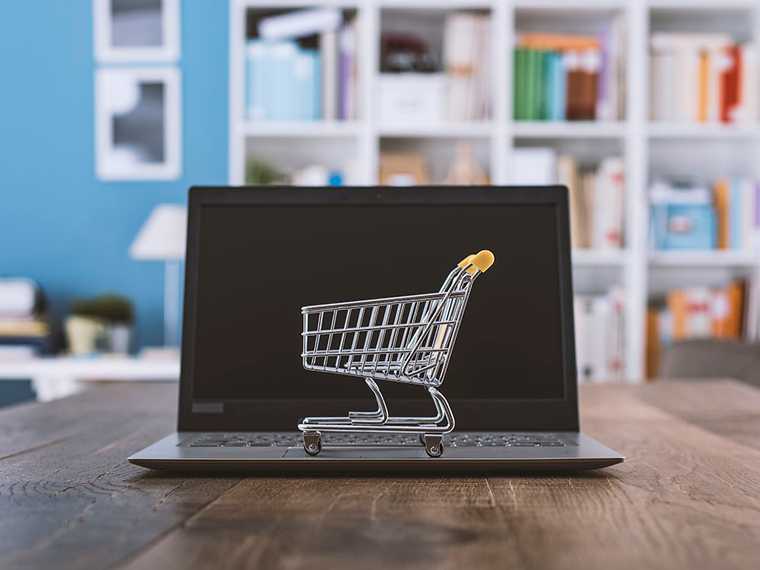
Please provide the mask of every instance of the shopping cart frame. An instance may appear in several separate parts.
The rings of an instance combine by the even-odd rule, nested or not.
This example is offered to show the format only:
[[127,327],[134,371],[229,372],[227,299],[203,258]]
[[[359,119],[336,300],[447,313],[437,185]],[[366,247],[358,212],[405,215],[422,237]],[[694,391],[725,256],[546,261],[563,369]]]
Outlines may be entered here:
[[[322,448],[321,434],[325,432],[386,433],[417,434],[429,457],[439,457],[443,452],[442,436],[454,430],[455,420],[450,404],[438,388],[443,383],[474,280],[492,265],[495,256],[489,251],[484,251],[467,256],[454,267],[437,293],[422,294],[307,306],[303,307],[302,362],[306,370],[361,377],[373,395],[377,406],[375,411],[351,411],[345,416],[319,416],[303,418],[297,428],[303,432],[304,449],[308,455],[318,455]],[[423,386],[433,401],[435,416],[391,416],[385,399],[376,380],[390,381]],[[336,320],[340,311],[346,311],[344,326],[336,329]],[[358,310],[356,326],[350,326],[350,314]],[[409,304],[408,322],[398,323]],[[333,349],[333,339],[341,334],[339,349]],[[344,349],[345,336],[350,335],[351,349]],[[310,321],[315,315],[318,319],[316,328],[311,330]],[[391,330],[387,348],[383,345],[385,333]],[[329,328],[322,328],[326,314],[331,321]],[[363,316],[368,309],[371,313],[366,327]],[[326,349],[320,349],[321,338],[327,337]],[[376,324],[381,308],[384,316],[382,324]],[[357,347],[362,332],[364,337],[363,347]],[[395,306],[395,322],[388,323]],[[421,307],[419,320],[415,320],[417,306]],[[398,334],[404,335],[396,347],[395,341]],[[334,366],[328,366],[329,358],[334,359]],[[377,334],[375,346],[372,342],[373,334]],[[341,366],[342,358],[347,358],[345,365]],[[361,358],[358,363],[353,362],[356,356]]]

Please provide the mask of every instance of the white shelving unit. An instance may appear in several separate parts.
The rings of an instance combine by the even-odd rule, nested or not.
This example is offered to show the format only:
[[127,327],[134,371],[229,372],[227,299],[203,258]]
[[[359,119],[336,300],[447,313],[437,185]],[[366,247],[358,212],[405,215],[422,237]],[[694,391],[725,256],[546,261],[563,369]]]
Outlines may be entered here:
[[[487,164],[482,164],[496,186],[509,181],[511,149],[518,146],[553,146],[567,152],[602,156],[617,155],[624,157],[626,172],[625,250],[573,252],[575,291],[602,291],[615,284],[624,287],[626,300],[626,377],[634,383],[644,377],[645,314],[648,298],[672,285],[711,284],[734,275],[760,275],[760,257],[747,252],[656,253],[648,251],[648,208],[646,191],[653,177],[690,175],[706,182],[725,174],[760,175],[760,126],[657,124],[649,122],[648,37],[653,30],[678,30],[682,21],[684,31],[727,31],[743,39],[760,40],[760,2],[756,0],[273,0],[232,0],[230,14],[229,182],[234,185],[244,184],[246,154],[262,151],[268,159],[278,152],[293,154],[335,153],[336,157],[354,156],[358,184],[377,184],[379,152],[385,144],[419,144],[424,148],[438,148],[461,139],[470,141],[486,154]],[[356,10],[360,35],[360,120],[352,122],[254,123],[245,121],[243,112],[246,17],[247,11],[330,6]],[[420,11],[439,19],[441,12],[464,9],[490,12],[492,25],[492,74],[493,110],[489,122],[409,125],[380,124],[376,116],[376,87],[379,70],[379,43],[383,9]],[[595,33],[605,21],[621,13],[626,22],[626,117],[616,122],[518,122],[512,120],[512,49],[516,35],[523,29],[539,29]]]

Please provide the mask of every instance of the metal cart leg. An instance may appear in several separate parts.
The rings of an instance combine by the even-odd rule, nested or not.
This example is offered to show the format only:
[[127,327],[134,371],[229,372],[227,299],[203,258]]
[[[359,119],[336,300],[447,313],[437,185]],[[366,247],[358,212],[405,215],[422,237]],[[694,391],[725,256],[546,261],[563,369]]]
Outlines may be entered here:
[[377,410],[369,412],[358,411],[350,411],[348,417],[356,424],[385,424],[388,419],[388,408],[383,396],[379,388],[374,380],[370,378],[365,378],[365,382],[374,395],[378,407]]

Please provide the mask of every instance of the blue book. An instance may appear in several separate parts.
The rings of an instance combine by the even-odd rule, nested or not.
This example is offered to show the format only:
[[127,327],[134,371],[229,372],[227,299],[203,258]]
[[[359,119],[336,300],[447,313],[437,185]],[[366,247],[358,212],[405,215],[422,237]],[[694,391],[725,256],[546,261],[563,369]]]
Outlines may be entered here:
[[554,88],[553,92],[552,109],[552,120],[557,121],[561,121],[565,120],[566,101],[566,75],[564,67],[563,57],[561,53],[555,53],[553,60],[553,84]]
[[652,205],[651,210],[651,233],[650,235],[651,247],[656,250],[666,250],[667,240],[668,204],[664,203],[657,203]]
[[266,70],[268,47],[266,43],[260,40],[253,40],[248,43],[246,54],[247,79],[246,86],[246,116],[248,120],[259,120],[266,119],[267,109],[267,105],[265,100]]
[[298,48],[294,41],[284,41],[271,43],[271,64],[270,80],[267,84],[268,93],[266,98],[270,104],[271,119],[278,121],[290,121],[295,119],[293,98],[294,64]]
[[314,108],[314,92],[317,87],[317,78],[315,75],[317,71],[313,61],[319,57],[316,51],[312,50],[299,50],[295,60],[294,69],[294,74],[295,82],[293,87],[294,105],[294,111],[297,119],[303,121],[310,121],[316,119]]
[[317,52],[312,52],[312,61],[314,69],[314,73],[313,92],[311,96],[311,120],[319,120],[322,116],[322,66],[320,54]]

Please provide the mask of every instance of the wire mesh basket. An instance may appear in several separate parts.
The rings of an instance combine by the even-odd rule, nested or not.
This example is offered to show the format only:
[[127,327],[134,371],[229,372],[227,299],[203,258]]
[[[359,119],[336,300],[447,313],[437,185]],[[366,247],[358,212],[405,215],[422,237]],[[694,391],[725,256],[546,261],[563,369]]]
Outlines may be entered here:
[[[297,427],[303,432],[304,448],[309,455],[318,455],[322,448],[321,434],[325,432],[392,433],[418,433],[428,455],[435,458],[443,453],[442,435],[454,430],[454,418],[449,403],[438,389],[443,383],[473,282],[493,264],[494,256],[490,251],[484,250],[476,254],[467,256],[452,269],[438,292],[406,296],[308,306],[303,307],[302,358],[304,368],[308,370],[363,378],[377,401],[377,409],[373,411],[350,412],[344,417],[305,417]],[[389,415],[387,404],[377,384],[377,380],[411,384],[425,387],[434,402],[435,415],[427,417],[402,417]]]

